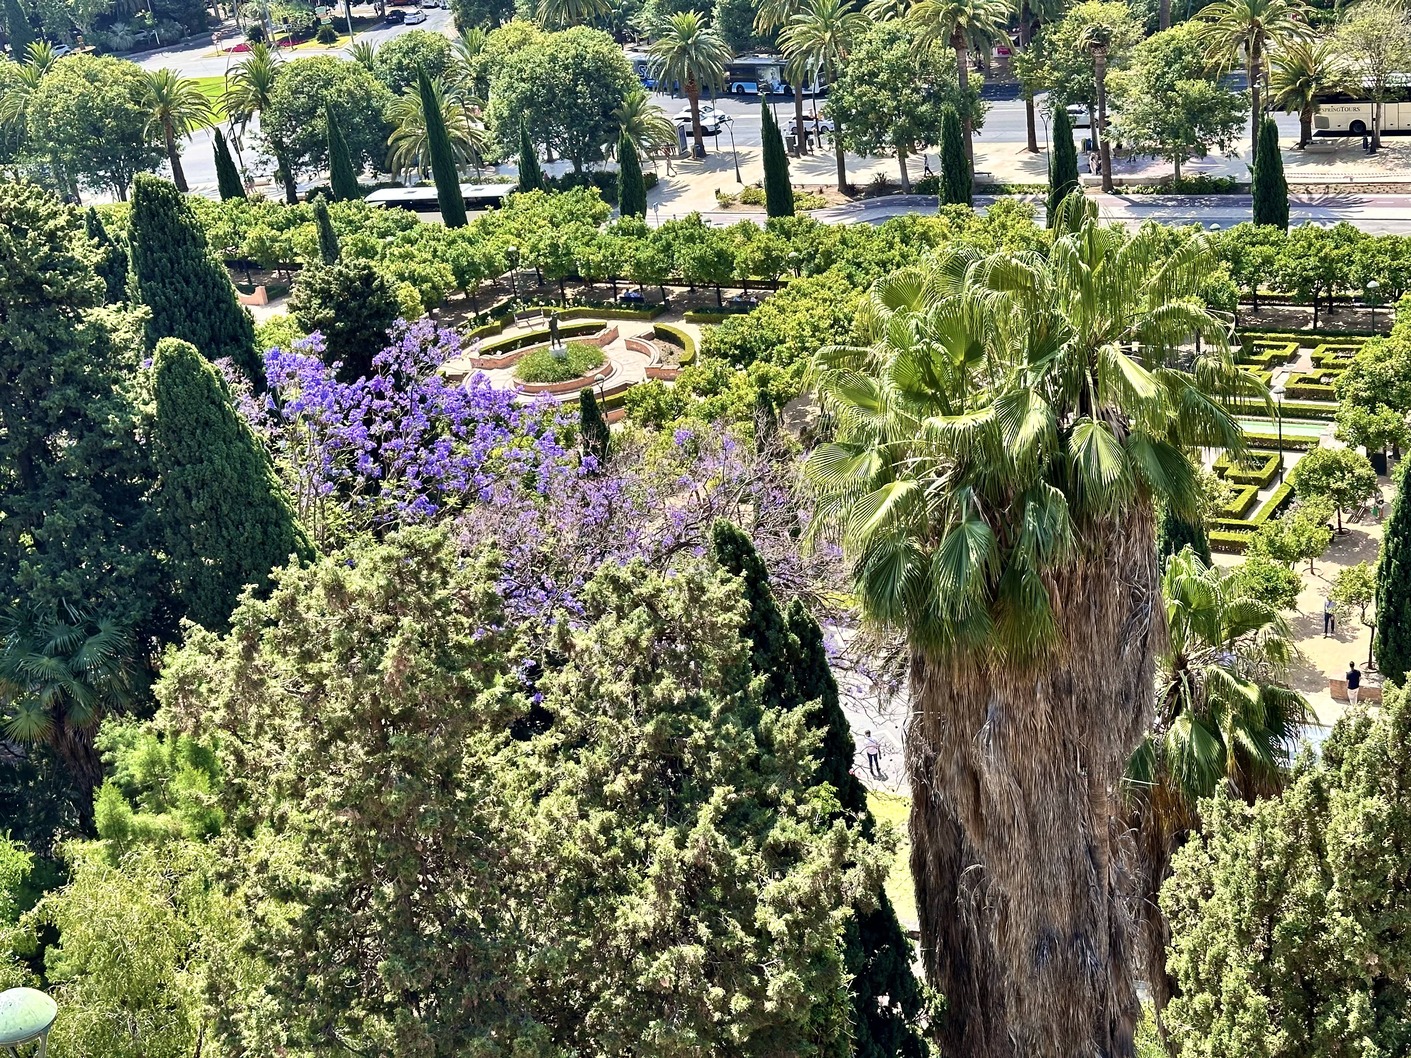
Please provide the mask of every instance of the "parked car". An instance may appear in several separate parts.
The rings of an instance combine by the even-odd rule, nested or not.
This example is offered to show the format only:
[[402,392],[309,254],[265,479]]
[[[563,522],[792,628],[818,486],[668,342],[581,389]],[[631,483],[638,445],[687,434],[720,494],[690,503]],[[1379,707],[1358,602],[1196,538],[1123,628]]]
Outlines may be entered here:
[[385,14],[384,22],[388,24],[401,24],[405,22],[407,13],[404,10],[392,9]]
[[411,25],[423,23],[427,21],[427,17],[425,13],[419,9],[415,9],[406,13],[403,22],[407,25]]
[[[830,133],[834,130],[834,122],[829,118],[825,117],[817,118],[806,114],[804,120],[804,132],[809,135],[817,130]],[[797,136],[797,118],[791,118],[787,124],[786,135],[792,137]]]
[[72,50],[68,44],[61,42],[55,42],[51,44],[53,56],[57,59],[71,54]]
[[[700,120],[703,132],[713,135],[718,133],[728,118],[709,103],[701,103],[699,109]],[[691,119],[691,112],[689,104],[679,110],[674,116],[674,121],[678,124],[690,125]]]
[[1073,128],[1090,128],[1092,123],[1091,115],[1087,107],[1081,104],[1070,104],[1065,108]]

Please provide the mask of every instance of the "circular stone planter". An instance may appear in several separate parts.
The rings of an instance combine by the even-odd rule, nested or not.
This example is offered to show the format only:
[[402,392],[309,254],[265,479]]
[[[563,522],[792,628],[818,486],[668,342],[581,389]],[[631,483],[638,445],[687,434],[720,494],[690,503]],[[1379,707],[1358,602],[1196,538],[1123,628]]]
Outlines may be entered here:
[[523,394],[546,394],[557,395],[571,393],[605,381],[612,376],[616,369],[612,361],[608,360],[591,374],[557,383],[529,383],[516,380],[514,384],[517,391]]

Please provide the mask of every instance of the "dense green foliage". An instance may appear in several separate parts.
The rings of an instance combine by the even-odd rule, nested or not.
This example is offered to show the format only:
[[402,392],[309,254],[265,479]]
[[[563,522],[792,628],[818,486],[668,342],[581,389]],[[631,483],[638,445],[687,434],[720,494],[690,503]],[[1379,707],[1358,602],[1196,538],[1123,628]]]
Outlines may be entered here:
[[341,248],[325,201],[321,197],[313,204],[313,212],[318,238],[319,256],[322,264],[329,265],[337,263],[341,256]]
[[617,150],[618,168],[618,207],[621,217],[645,218],[646,213],[646,187],[637,148],[627,136],[623,135],[619,138]]
[[1383,540],[1376,578],[1376,606],[1378,633],[1374,648],[1378,669],[1386,679],[1402,683],[1411,667],[1411,475],[1402,472]]
[[430,165],[437,192],[438,205],[443,224],[449,228],[463,227],[467,222],[464,198],[460,189],[460,182],[455,156],[446,126],[442,109],[437,101],[430,77],[423,68],[419,75],[418,84],[427,139]]
[[538,349],[523,356],[515,365],[515,377],[522,382],[533,383],[560,383],[583,377],[604,364],[606,358],[601,348],[589,342],[566,342],[561,355],[548,347]]
[[1060,203],[1071,194],[1080,190],[1076,147],[1071,123],[1065,108],[1057,108],[1053,114],[1051,132],[1051,153],[1048,178],[1049,190],[1046,202],[1047,225],[1052,228]]
[[323,335],[325,356],[329,363],[342,363],[338,376],[350,380],[369,375],[373,358],[386,345],[388,333],[400,314],[400,303],[390,282],[377,268],[362,261],[341,261],[336,264],[311,268],[301,273],[289,302],[289,313],[307,335],[317,331]]
[[606,463],[611,451],[611,432],[592,387],[581,390],[579,396],[579,420],[580,442],[584,454],[595,460],[600,466]]
[[85,214],[85,231],[97,248],[98,256],[95,267],[106,288],[105,301],[111,305],[126,301],[129,275],[129,257],[125,244],[114,238],[108,231],[97,211],[90,207]]
[[941,119],[940,152],[941,173],[940,200],[943,205],[971,205],[973,198],[973,177],[970,164],[965,154],[960,118],[954,108],[946,108]]
[[352,201],[361,197],[361,188],[358,181],[357,172],[352,162],[347,141],[337,121],[331,119],[327,109],[325,115],[328,131],[328,153],[330,173],[330,187],[332,196],[335,201]]
[[153,349],[160,338],[175,337],[191,343],[209,360],[227,358],[257,385],[263,380],[263,369],[255,354],[253,323],[247,311],[240,306],[228,276],[209,251],[206,236],[190,205],[169,182],[148,176],[135,181],[129,240],[136,297],[151,311],[146,326],[148,347]]
[[518,130],[518,187],[521,192],[530,192],[543,188],[543,176],[534,144],[530,136],[527,123],[521,117]]
[[1271,118],[1265,118],[1261,125],[1258,148],[1254,162],[1251,188],[1254,224],[1271,226],[1287,230],[1289,221],[1288,189],[1281,156],[1277,123]]
[[218,186],[218,191],[222,200],[246,197],[243,182],[232,157],[223,131],[217,127],[213,134],[213,145]]
[[228,387],[211,365],[189,343],[169,338],[158,342],[153,359],[153,401],[149,436],[158,484],[156,506],[173,594],[181,615],[210,629],[223,630],[245,585],[265,588],[269,572],[294,557],[311,558],[312,548],[296,521],[263,447],[236,411]]
[[769,218],[793,216],[795,211],[793,191],[789,176],[789,163],[779,127],[767,102],[762,100],[761,105],[765,206]]
[[280,66],[268,102],[261,113],[260,135],[265,143],[285,160],[295,174],[313,175],[325,171],[329,165],[329,142],[328,121],[333,119],[346,143],[353,169],[378,168],[384,162],[390,129],[385,115],[393,97],[390,91],[369,72],[358,64],[330,56],[296,59]]

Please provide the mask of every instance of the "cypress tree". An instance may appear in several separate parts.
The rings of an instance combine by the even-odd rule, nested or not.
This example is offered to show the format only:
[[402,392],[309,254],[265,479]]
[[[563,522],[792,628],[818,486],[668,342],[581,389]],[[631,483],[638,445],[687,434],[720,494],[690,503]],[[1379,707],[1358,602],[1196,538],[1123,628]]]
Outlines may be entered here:
[[344,136],[338,124],[334,121],[330,110],[326,108],[325,115],[328,132],[328,147],[330,163],[330,184],[332,196],[335,201],[352,201],[361,198],[362,192],[351,159],[351,155]]
[[1403,464],[1398,490],[1386,528],[1377,572],[1375,656],[1379,670],[1385,680],[1401,683],[1411,669],[1411,473],[1407,473]]
[[1212,562],[1207,532],[1202,520],[1188,521],[1175,514],[1168,505],[1161,504],[1158,531],[1158,553],[1163,564],[1170,557],[1180,553],[1186,546],[1190,546],[1208,567]]
[[336,234],[333,228],[328,208],[326,203],[321,197],[315,200],[313,209],[318,238],[320,256],[323,264],[330,265],[339,261],[341,256],[341,248]]
[[36,39],[26,11],[19,0],[5,0],[5,24],[6,34],[10,44],[12,58],[17,61],[24,61],[26,48]]
[[793,216],[795,211],[792,186],[790,182],[788,157],[777,122],[767,104],[761,100],[764,183],[767,216],[771,218]]
[[286,563],[292,554],[311,559],[314,551],[295,516],[261,444],[238,413],[224,380],[190,343],[166,337],[158,342],[153,360],[154,407],[151,431],[152,452],[158,478],[157,508],[170,582],[184,616],[211,630],[223,631],[246,584],[264,585],[271,570]]
[[543,188],[543,177],[535,148],[530,138],[526,122],[522,118],[519,125],[518,188],[522,193]]
[[618,176],[618,201],[620,216],[625,217],[635,217],[644,218],[646,214],[646,189],[644,177],[636,147],[627,136],[623,135],[619,139],[618,150],[619,171]]
[[580,438],[584,454],[594,458],[600,466],[608,460],[611,443],[611,435],[610,428],[603,415],[594,393],[590,387],[580,391]]
[[1049,190],[1046,207],[1048,228],[1053,226],[1059,207],[1063,200],[1080,189],[1077,155],[1071,122],[1065,107],[1055,107],[1051,131],[1049,177]]
[[420,68],[418,78],[432,173],[437,191],[438,202],[444,225],[449,228],[464,227],[467,223],[466,211],[452,146],[445,124],[439,99],[425,70]]
[[223,201],[238,198],[246,198],[244,186],[230,152],[228,144],[221,130],[216,128],[213,137],[216,171],[220,196]]
[[1252,195],[1253,221],[1256,225],[1268,225],[1287,230],[1289,222],[1288,190],[1279,145],[1278,126],[1272,118],[1266,118],[1261,125],[1253,169],[1251,191]]
[[225,269],[210,252],[204,232],[193,211],[174,185],[150,174],[140,174],[134,179],[131,200],[130,243],[131,268],[137,296],[151,311],[146,327],[148,347],[154,349],[159,338],[174,337],[191,343],[210,361],[226,356],[259,387],[263,386],[263,365],[256,353],[253,320],[239,302]]
[[965,155],[963,133],[959,117],[953,107],[946,107],[943,113],[940,138],[941,186],[941,204],[957,204],[969,206],[973,204],[973,182],[969,163]]
[[767,571],[749,536],[738,527],[722,519],[716,519],[711,529],[711,552],[717,563],[725,570],[743,580],[748,611],[742,635],[751,645],[752,668],[763,680],[762,704],[766,708],[786,708],[794,702],[796,693],[792,677],[792,660],[794,652],[783,616],[770,591]]
[[96,265],[96,270],[106,287],[105,301],[108,305],[126,301],[129,265],[129,256],[125,247],[119,240],[115,240],[107,231],[100,216],[92,206],[85,213],[85,231],[98,247],[99,255]]

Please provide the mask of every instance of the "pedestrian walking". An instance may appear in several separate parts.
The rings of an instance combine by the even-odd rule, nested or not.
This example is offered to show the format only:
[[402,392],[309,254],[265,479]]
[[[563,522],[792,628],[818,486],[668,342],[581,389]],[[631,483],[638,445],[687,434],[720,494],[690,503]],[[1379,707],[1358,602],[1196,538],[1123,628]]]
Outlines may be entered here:
[[1349,663],[1350,667],[1345,676],[1347,687],[1348,701],[1350,706],[1356,706],[1358,702],[1361,678],[1362,674],[1354,660]]
[[1335,632],[1336,621],[1335,618],[1335,606],[1330,597],[1325,597],[1323,609],[1323,636],[1328,637],[1330,633]]
[[1376,522],[1380,525],[1383,521],[1384,511],[1384,499],[1379,493],[1373,500],[1373,510]]
[[865,732],[865,740],[864,749],[866,754],[869,776],[880,779],[885,777],[880,765],[882,746],[879,740],[873,736],[872,732],[869,730]]

